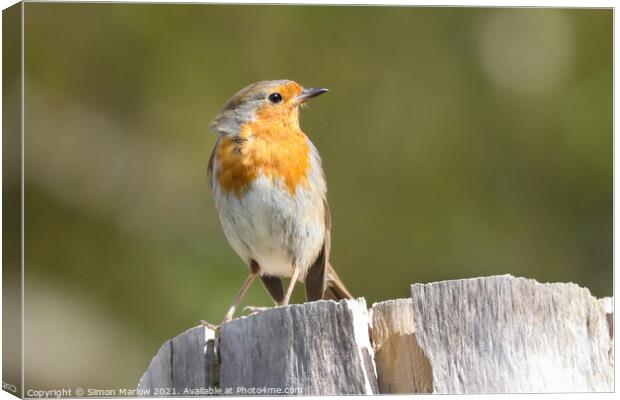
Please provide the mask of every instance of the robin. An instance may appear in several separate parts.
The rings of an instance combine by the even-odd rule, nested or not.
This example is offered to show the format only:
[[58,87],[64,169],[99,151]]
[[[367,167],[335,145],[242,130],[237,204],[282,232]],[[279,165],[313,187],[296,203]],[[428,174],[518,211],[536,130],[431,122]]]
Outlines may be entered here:
[[[329,263],[331,222],[329,208],[326,197],[326,182],[318,150],[299,127],[299,109],[310,99],[329,91],[324,88],[305,88],[290,80],[260,81],[245,87],[230,99],[211,123],[209,127],[219,135],[209,161],[208,176],[217,211],[224,233],[231,246],[249,268],[249,274],[235,298],[223,321],[230,321],[245,293],[258,276],[276,305],[287,305],[297,281],[304,282],[307,301],[326,299],[340,300],[352,297]],[[291,278],[285,293],[281,278]],[[260,308],[248,307],[252,311]]]

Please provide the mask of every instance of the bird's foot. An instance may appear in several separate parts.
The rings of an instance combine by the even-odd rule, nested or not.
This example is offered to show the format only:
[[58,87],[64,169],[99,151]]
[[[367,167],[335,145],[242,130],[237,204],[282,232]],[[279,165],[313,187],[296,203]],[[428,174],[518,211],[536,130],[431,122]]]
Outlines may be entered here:
[[271,307],[250,306],[246,306],[242,311],[243,313],[247,313],[247,315],[252,316],[250,315],[255,315],[263,311],[270,309]]
[[206,327],[214,331],[216,331],[219,329],[220,325],[216,325],[204,320],[200,320],[201,324]]
[[232,315],[228,314],[227,314],[219,325],[210,323],[210,322],[204,320],[200,320],[201,324],[206,327],[212,330],[217,331],[221,328],[221,326],[229,322],[233,319]]

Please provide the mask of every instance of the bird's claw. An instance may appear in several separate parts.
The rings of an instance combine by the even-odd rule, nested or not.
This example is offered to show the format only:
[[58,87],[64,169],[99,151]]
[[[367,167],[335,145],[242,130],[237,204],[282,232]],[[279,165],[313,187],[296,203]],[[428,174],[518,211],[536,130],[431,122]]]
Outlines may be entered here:
[[243,313],[247,313],[247,315],[252,316],[250,315],[255,315],[261,312],[269,309],[271,307],[251,306],[245,306],[242,311]]
[[219,329],[220,325],[216,325],[204,320],[200,320],[201,324],[206,327],[214,331],[216,331]]

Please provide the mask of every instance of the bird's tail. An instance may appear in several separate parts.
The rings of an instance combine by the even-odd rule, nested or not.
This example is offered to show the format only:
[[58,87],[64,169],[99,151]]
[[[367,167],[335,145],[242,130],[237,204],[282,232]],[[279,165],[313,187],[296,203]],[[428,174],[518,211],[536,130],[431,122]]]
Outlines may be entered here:
[[340,279],[332,266],[328,263],[326,267],[325,276],[325,290],[323,295],[323,299],[329,299],[337,301],[343,299],[353,299],[353,297],[346,287],[344,285]]

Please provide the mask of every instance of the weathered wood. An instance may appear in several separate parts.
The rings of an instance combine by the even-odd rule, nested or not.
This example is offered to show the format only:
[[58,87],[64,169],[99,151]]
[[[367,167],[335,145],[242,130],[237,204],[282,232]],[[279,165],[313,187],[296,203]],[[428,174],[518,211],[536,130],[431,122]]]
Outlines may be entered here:
[[[613,306],[614,308],[613,302],[613,298],[609,297],[599,299],[599,302],[605,313],[608,326],[609,332],[610,337],[613,338]],[[612,343],[613,345],[613,340]]]
[[[365,300],[359,299],[354,301],[321,301],[272,309],[250,317],[240,318],[222,326],[219,345],[220,367],[220,384],[223,391],[232,390],[232,394],[301,394],[305,395],[320,394],[366,394],[377,393],[376,375],[368,332],[369,318]],[[294,390],[287,393],[283,390]]]
[[144,396],[157,396],[174,395],[185,396],[209,394],[207,390],[217,384],[217,366],[214,345],[215,331],[202,326],[198,326],[190,329],[165,343],[152,360],[147,370],[142,377],[138,385],[139,393]]
[[161,347],[158,352],[151,361],[146,371],[140,379],[138,386],[139,391],[146,395],[151,395],[150,391],[156,388],[172,388],[172,365],[171,360],[172,356],[171,345],[171,340],[167,340]]
[[533,280],[506,276],[498,276],[412,285],[412,298],[387,301],[373,305],[370,317],[364,300],[334,302],[324,301],[274,308],[249,317],[242,317],[222,326],[216,340],[214,331],[201,327],[194,328],[165,343],[154,358],[139,383],[140,395],[188,395],[229,394],[236,395],[305,394],[436,393],[466,393],[602,391],[613,391],[613,298],[596,299],[585,289],[569,283],[541,284]]
[[414,331],[418,343],[432,366],[433,393],[465,393],[607,391],[613,391],[613,361],[609,352],[611,345],[605,311],[598,301],[589,291],[574,284],[541,284],[533,280],[506,276],[490,277],[412,285]]
[[396,299],[372,305],[372,337],[379,389],[381,393],[432,393],[432,370],[429,362],[417,343],[414,325],[412,299]]

